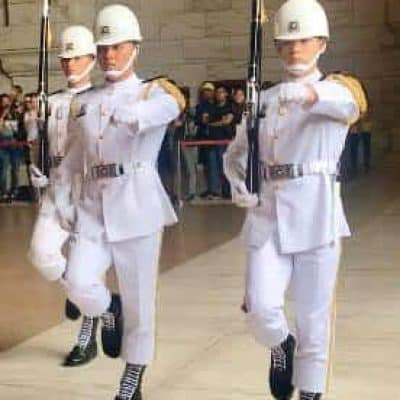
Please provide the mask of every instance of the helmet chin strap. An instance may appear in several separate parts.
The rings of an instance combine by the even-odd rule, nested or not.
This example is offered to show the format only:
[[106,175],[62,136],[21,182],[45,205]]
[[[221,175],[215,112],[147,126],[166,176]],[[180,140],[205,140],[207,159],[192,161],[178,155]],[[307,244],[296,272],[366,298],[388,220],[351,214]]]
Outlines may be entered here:
[[309,63],[304,63],[288,64],[283,61],[282,62],[283,65],[287,73],[294,76],[299,77],[303,75],[314,68],[318,63],[320,57],[325,51],[325,49],[323,49],[319,51]]
[[119,79],[133,64],[138,54],[138,49],[136,46],[133,50],[131,55],[129,59],[125,65],[121,70],[110,70],[104,71],[104,74],[107,80],[113,81]]
[[77,75],[76,74],[70,75],[67,78],[68,83],[72,83],[73,84],[77,83],[83,79],[85,77],[90,74],[96,63],[96,59],[94,59],[85,69],[81,74]]

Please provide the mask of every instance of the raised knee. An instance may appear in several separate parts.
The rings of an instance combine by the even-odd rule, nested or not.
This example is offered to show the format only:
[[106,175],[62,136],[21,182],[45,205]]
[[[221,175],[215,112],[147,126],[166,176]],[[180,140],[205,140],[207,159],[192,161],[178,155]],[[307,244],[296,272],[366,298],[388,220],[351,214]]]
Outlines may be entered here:
[[66,284],[67,289],[68,293],[71,298],[71,299],[82,298],[92,297],[91,294],[93,290],[91,286],[83,283],[75,279],[71,279],[70,277],[67,277]]
[[46,280],[51,281],[56,281],[60,279],[64,273],[66,268],[66,261],[64,257],[53,254],[54,255],[47,254],[37,250],[36,248],[32,247],[28,253],[28,258],[30,262],[42,275]]

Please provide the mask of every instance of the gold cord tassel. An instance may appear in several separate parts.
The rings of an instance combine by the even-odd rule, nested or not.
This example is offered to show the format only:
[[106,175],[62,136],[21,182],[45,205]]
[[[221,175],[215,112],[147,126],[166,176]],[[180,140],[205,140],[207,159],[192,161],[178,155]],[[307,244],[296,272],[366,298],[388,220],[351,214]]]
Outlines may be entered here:
[[267,1],[265,0],[261,0],[261,20],[262,24],[264,24],[268,23],[269,19],[267,8],[265,2]]

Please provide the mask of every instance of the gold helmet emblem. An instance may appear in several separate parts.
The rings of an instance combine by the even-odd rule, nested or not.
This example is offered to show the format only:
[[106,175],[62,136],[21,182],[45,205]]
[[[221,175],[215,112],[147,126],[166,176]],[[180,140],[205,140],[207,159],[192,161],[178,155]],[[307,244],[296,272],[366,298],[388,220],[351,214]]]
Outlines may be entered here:
[[66,51],[73,51],[75,48],[75,46],[73,42],[70,42],[66,43],[65,47]]

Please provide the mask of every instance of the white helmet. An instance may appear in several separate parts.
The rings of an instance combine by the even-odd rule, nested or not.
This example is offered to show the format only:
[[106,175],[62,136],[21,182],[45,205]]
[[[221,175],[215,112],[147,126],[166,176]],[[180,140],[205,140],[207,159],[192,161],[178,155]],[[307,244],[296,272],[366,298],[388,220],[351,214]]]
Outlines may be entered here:
[[87,55],[91,55],[96,56],[96,47],[94,43],[94,38],[92,33],[89,29],[84,26],[80,25],[77,25],[68,27],[64,30],[61,36],[61,42],[60,44],[61,50],[58,57],[68,59]]
[[287,0],[281,7],[275,15],[274,28],[274,40],[298,40],[318,37],[329,38],[329,22],[325,10],[317,0]]
[[96,45],[101,46],[101,45],[106,46],[117,44],[129,41],[137,42],[141,42],[143,38],[142,37],[138,20],[136,16],[128,7],[116,4],[118,5],[111,5],[104,8],[98,13],[95,26]]

